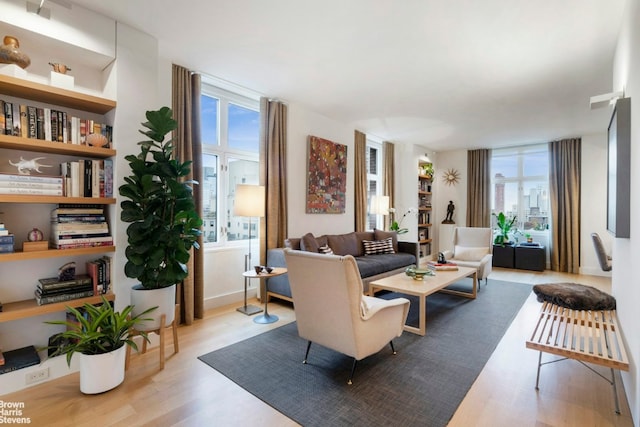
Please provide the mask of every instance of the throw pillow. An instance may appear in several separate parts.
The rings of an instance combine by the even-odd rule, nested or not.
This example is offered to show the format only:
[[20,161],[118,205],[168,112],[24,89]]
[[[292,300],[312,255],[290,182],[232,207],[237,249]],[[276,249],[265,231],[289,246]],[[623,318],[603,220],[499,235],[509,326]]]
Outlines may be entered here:
[[334,253],[331,248],[327,245],[322,245],[324,246],[320,246],[318,251],[323,254],[329,255],[333,255]]
[[374,229],[374,239],[377,240],[382,240],[390,237],[392,238],[393,248],[395,252],[398,252],[398,246],[397,233],[394,231],[385,231],[377,229]]
[[363,240],[364,249],[365,255],[384,254],[391,254],[395,253],[393,249],[393,245],[392,238],[391,237],[381,240],[371,241],[367,240]]
[[337,235],[327,235],[327,243],[332,249],[336,255],[342,255],[340,256],[349,255],[356,256],[358,253],[358,243],[355,232],[345,234]]
[[314,252],[318,252],[319,246],[313,234],[311,233],[307,233],[301,238],[300,245],[301,250],[305,251]]
[[483,257],[489,253],[489,247],[465,247],[456,245],[454,249],[454,258],[461,261],[480,261]]

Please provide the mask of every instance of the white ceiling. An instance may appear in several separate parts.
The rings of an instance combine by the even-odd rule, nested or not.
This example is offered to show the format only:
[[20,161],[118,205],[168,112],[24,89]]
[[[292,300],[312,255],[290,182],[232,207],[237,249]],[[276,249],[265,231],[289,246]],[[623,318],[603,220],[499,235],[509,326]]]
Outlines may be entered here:
[[150,34],[159,40],[161,55],[180,65],[229,81],[269,96],[298,104],[384,140],[418,144],[436,151],[464,148],[482,148],[531,143],[604,131],[608,125],[609,109],[590,110],[589,97],[623,88],[612,88],[612,65],[616,41],[626,0],[190,0],[72,0],[76,3]]

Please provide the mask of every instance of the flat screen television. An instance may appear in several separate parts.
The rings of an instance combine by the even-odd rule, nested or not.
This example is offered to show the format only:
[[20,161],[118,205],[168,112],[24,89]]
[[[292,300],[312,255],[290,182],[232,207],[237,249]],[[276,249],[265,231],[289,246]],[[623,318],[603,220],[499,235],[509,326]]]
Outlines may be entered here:
[[616,102],[608,128],[607,210],[607,229],[615,238],[630,238],[630,232],[630,124],[630,98],[621,98]]

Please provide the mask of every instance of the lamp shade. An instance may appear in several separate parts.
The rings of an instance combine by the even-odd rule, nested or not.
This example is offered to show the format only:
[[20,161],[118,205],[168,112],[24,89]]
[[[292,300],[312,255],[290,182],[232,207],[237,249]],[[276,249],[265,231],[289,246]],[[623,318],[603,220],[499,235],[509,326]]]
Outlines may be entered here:
[[265,210],[265,186],[254,185],[238,184],[236,187],[234,207],[234,216],[255,217],[260,217],[264,216]]
[[389,196],[379,196],[373,195],[375,196],[371,196],[370,205],[370,212],[373,214],[389,215]]

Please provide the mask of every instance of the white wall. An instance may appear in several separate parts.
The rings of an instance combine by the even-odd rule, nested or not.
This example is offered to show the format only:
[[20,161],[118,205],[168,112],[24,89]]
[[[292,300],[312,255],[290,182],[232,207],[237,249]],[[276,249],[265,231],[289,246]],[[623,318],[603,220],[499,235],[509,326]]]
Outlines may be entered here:
[[[638,306],[640,302],[640,288],[634,264],[640,260],[640,229],[637,221],[631,220],[630,239],[613,238],[612,247],[613,264],[612,279],[612,289],[617,301],[617,309],[620,325],[625,339],[630,360],[630,371],[622,375],[628,400],[635,425],[640,427],[640,371],[638,365],[640,361],[640,322],[638,322]],[[640,218],[640,200],[637,193],[640,188],[640,174],[637,167],[640,163],[640,97],[640,28],[637,24],[640,20],[640,0],[629,0],[619,38],[613,66],[613,79],[612,90],[624,90],[626,96],[631,98],[631,166],[630,217],[634,219]]]
[[[467,200],[467,189],[468,185],[467,168],[467,150],[456,150],[454,151],[440,152],[437,156],[437,162],[435,165],[435,178],[433,187],[434,195],[433,199],[438,215],[433,220],[437,238],[434,250],[437,253],[451,248],[452,240],[451,227],[440,223],[445,218],[449,201],[453,201],[455,208],[453,218],[456,226],[466,226]],[[447,185],[442,177],[443,173],[450,169],[454,169],[459,173],[460,179],[458,183],[454,185]]]

